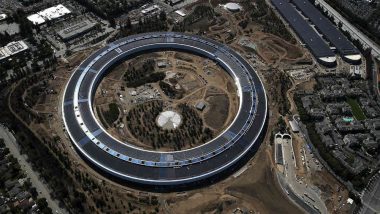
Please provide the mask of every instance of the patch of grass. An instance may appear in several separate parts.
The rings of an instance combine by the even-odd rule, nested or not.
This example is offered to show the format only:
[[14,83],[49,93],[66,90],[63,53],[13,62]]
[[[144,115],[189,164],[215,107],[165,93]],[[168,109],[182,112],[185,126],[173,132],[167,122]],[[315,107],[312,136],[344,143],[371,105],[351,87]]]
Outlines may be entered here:
[[366,119],[366,117],[361,108],[356,99],[351,98],[347,98],[347,102],[350,106],[352,110],[353,114],[353,115],[356,119],[360,121]]

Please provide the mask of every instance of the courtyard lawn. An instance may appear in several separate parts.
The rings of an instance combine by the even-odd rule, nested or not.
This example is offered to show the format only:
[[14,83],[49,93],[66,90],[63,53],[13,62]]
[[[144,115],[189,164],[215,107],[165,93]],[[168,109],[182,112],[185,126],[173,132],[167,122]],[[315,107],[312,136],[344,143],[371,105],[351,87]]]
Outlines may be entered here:
[[359,104],[356,99],[348,98],[347,97],[347,102],[350,106],[353,113],[353,115],[356,119],[360,121],[366,119],[366,117],[361,108]]

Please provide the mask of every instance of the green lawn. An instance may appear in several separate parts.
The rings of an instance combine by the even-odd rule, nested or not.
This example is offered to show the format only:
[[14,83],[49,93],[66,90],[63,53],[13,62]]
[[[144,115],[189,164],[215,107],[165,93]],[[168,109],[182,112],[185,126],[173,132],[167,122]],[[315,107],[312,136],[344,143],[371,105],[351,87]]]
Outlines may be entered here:
[[358,120],[362,120],[366,119],[366,117],[361,108],[359,104],[356,99],[348,98],[347,97],[347,102],[350,106],[353,113],[353,116]]

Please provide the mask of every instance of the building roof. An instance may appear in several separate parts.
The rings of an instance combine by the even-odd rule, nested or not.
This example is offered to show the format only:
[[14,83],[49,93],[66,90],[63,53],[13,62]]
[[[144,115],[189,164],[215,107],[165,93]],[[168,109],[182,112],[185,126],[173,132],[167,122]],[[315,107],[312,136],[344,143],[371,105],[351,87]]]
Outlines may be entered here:
[[299,130],[300,132],[299,127],[296,121],[294,120],[289,120],[289,123],[293,132],[299,132]]
[[16,54],[20,52],[24,51],[28,49],[28,47],[24,41],[20,40],[21,41],[16,41],[9,43],[5,46],[1,48],[0,49],[0,60],[1,60],[8,57]]
[[350,58],[358,60],[360,59],[360,54],[356,47],[352,45],[342,33],[332,24],[330,20],[329,20],[308,0],[293,0],[293,2],[297,7],[306,17],[310,18],[311,21],[315,26],[326,38],[330,42],[335,46],[339,53],[344,56],[348,55]]
[[83,21],[59,31],[56,33],[63,39],[68,39],[73,37],[77,35],[87,31],[93,28],[96,24],[88,20],[85,20]]
[[172,5],[174,5],[179,3],[184,0],[169,0]]
[[63,16],[71,13],[71,11],[61,4],[54,6],[41,11],[31,15],[26,18],[33,23],[35,25],[39,25],[45,23],[46,21],[56,19]]
[[181,10],[176,10],[175,13],[176,13],[182,17],[186,16],[186,14]]
[[142,10],[141,13],[146,14],[150,13],[159,9],[161,8],[157,5],[153,5],[147,8]]
[[197,103],[195,107],[200,110],[203,110],[206,106],[205,102],[203,101],[201,101]]
[[35,25],[39,25],[45,23],[45,19],[41,16],[38,14],[33,14],[27,17],[27,19],[33,23]]
[[7,15],[3,13],[4,14],[0,14],[0,21],[5,20],[7,17]]
[[310,50],[316,58],[329,61],[334,60],[335,56],[333,52],[327,44],[300,14],[287,0],[272,0],[272,3],[293,29]]
[[241,10],[241,6],[239,4],[235,3],[228,3],[224,5],[224,8],[230,11],[237,11]]

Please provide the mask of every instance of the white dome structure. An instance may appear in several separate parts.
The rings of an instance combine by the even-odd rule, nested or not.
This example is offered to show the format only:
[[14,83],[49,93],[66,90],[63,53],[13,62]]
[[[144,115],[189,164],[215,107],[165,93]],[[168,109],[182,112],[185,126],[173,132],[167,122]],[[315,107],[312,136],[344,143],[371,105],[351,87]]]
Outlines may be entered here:
[[225,9],[230,11],[233,12],[237,12],[241,10],[242,8],[239,4],[235,3],[228,3],[224,5],[224,7]]
[[165,129],[175,129],[180,125],[181,121],[181,117],[177,112],[171,111],[164,111],[159,114],[157,118],[157,125]]

